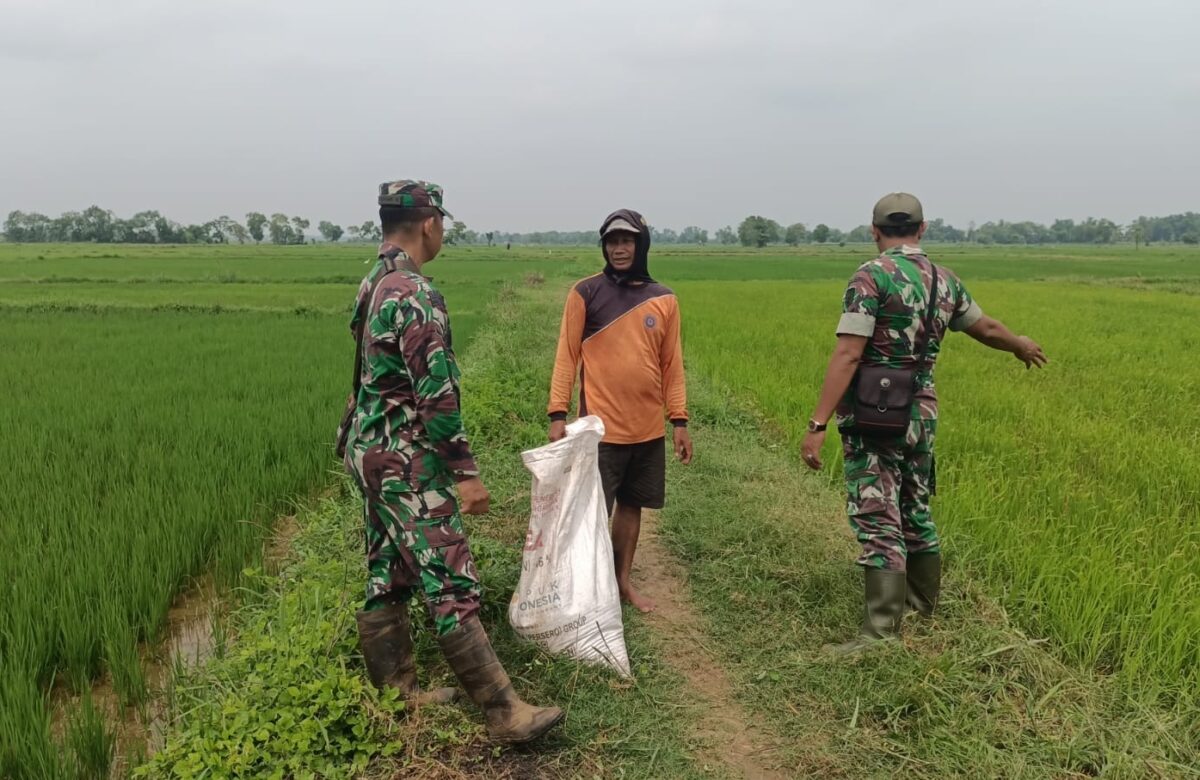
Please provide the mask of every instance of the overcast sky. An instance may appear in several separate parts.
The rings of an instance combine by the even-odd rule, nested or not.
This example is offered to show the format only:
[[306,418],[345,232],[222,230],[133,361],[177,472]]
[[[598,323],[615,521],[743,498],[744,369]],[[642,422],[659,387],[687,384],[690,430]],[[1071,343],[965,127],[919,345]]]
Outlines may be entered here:
[[964,226],[970,220],[1107,216],[1120,221],[1200,208],[1200,3],[1195,0],[944,0],[807,2],[671,0],[634,2],[341,0],[4,0],[0,41],[0,215],[17,208],[54,214],[98,204],[125,216],[150,207],[186,223],[259,209],[354,224],[375,217],[374,188],[384,178],[426,178],[443,184],[454,215],[476,230],[591,229],[615,207],[635,207],[660,227],[720,227],[755,212],[785,223],[861,225],[878,195],[901,188],[922,197],[928,214]]

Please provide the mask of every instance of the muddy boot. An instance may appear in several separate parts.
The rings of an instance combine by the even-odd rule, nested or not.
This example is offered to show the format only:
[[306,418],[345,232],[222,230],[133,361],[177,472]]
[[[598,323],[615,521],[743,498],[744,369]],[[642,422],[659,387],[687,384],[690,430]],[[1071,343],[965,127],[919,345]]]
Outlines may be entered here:
[[924,617],[932,617],[939,597],[941,577],[941,558],[940,553],[909,555],[907,563],[907,605]]
[[524,743],[537,739],[562,720],[565,714],[558,707],[538,708],[525,703],[517,696],[505,671],[498,659],[480,622],[476,618],[472,618],[453,631],[438,639],[446,659],[457,676],[464,690],[483,711],[489,736],[496,741],[510,743]]
[[899,639],[901,623],[906,601],[906,572],[867,568],[864,573],[866,612],[858,637],[844,643],[827,645],[822,649],[835,655],[848,655],[860,652],[882,641]]
[[392,687],[399,689],[411,704],[447,703],[457,699],[457,688],[442,688],[423,693],[418,686],[407,604],[391,604],[378,609],[356,613],[361,648],[369,679],[377,688]]

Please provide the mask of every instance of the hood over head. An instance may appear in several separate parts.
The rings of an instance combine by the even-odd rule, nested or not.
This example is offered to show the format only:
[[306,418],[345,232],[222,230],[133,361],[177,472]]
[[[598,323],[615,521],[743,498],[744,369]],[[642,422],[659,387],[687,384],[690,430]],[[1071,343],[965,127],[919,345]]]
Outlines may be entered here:
[[[619,209],[606,217],[600,229],[600,243],[606,262],[604,273],[619,285],[634,283],[653,283],[654,279],[650,275],[648,269],[648,257],[651,241],[649,227],[640,213],[629,209]],[[632,266],[626,272],[617,271],[610,263],[604,241],[604,237],[616,221],[622,221],[627,224],[619,226],[622,230],[632,226],[636,231],[636,243],[635,254]]]

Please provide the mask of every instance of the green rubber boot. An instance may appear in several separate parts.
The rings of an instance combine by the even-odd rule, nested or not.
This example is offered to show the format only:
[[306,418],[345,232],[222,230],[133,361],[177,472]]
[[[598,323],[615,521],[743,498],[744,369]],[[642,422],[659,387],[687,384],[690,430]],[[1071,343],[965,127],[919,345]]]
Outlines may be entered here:
[[902,618],[906,602],[906,572],[868,568],[864,572],[865,604],[865,616],[857,637],[845,643],[826,645],[823,649],[835,655],[842,656],[855,654],[884,641],[897,640],[900,635]]
[[451,687],[422,692],[418,686],[407,604],[390,604],[381,608],[356,613],[361,649],[369,679],[377,688],[392,687],[399,689],[410,704],[449,703],[457,698],[459,690]]
[[940,593],[941,573],[941,553],[928,553],[909,556],[907,562],[907,605],[922,616],[928,618],[933,616]]
[[563,720],[564,712],[556,707],[535,707],[521,700],[514,691],[510,679],[498,659],[482,626],[476,618],[472,617],[455,629],[438,640],[448,663],[471,698],[483,711],[488,734],[494,741],[508,743],[525,743],[537,739]]

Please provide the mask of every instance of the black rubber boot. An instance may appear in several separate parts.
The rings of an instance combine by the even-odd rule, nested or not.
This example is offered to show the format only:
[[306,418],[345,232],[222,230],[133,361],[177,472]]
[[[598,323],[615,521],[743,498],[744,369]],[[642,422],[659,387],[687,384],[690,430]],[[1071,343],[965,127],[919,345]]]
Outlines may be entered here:
[[864,572],[865,604],[865,616],[857,637],[845,643],[825,646],[825,650],[836,655],[849,655],[865,650],[878,642],[899,639],[902,619],[906,601],[906,572],[867,568]]
[[406,604],[391,604],[378,609],[356,613],[361,648],[369,679],[377,688],[392,687],[399,689],[412,704],[447,703],[456,699],[459,691],[455,688],[441,688],[423,693],[418,686],[408,610]]
[[525,743],[536,739],[544,734],[563,719],[564,713],[557,707],[540,708],[529,705],[518,697],[507,674],[498,659],[482,626],[476,618],[472,618],[453,631],[439,638],[439,642],[448,663],[457,676],[464,690],[483,711],[489,736],[496,741],[510,743]]
[[940,592],[941,574],[941,553],[909,555],[907,562],[907,605],[924,617],[932,617],[935,611]]

